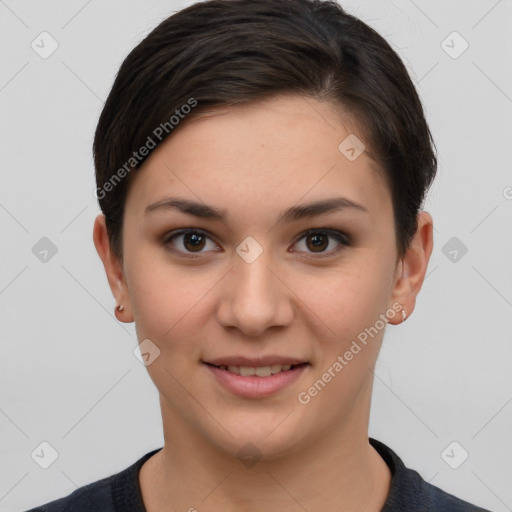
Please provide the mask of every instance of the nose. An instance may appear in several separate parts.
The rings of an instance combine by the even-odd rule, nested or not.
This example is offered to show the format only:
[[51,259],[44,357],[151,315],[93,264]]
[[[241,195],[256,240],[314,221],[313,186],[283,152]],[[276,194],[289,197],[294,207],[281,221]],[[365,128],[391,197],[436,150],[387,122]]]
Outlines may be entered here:
[[281,276],[277,266],[267,256],[269,251],[265,251],[254,261],[250,262],[246,261],[236,253],[234,257],[234,261],[230,272],[223,281],[224,285],[220,292],[221,296],[217,310],[217,320],[225,328],[236,328],[249,337],[259,337],[268,329],[275,327],[283,327],[289,325],[292,321],[294,312],[293,301],[293,292],[286,285],[286,280]]

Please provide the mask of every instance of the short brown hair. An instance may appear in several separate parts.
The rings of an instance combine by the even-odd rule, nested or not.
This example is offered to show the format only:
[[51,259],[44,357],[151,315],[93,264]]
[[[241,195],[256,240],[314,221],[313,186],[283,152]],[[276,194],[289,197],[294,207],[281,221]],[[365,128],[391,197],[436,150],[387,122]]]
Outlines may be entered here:
[[[99,204],[106,218],[107,229],[114,252],[122,259],[122,232],[124,207],[128,184],[127,173],[139,168],[154,148],[149,139],[157,145],[173,133],[173,117],[187,120],[207,108],[236,105],[287,93],[306,95],[343,106],[356,122],[369,154],[385,172],[393,203],[397,250],[400,258],[404,255],[417,229],[417,214],[437,171],[437,162],[432,139],[417,92],[401,59],[377,32],[333,1],[311,0],[210,0],[194,4],[165,19],[134,48],[122,63],[97,125],[93,148]],[[145,146],[144,155],[133,154]]]

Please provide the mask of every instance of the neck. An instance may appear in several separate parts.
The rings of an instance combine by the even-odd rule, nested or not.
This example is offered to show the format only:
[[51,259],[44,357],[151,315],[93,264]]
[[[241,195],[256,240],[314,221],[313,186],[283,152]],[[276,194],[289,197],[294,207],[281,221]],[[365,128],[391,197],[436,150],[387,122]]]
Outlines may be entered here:
[[[310,512],[336,510],[348,512],[380,512],[389,493],[391,476],[388,466],[368,441],[368,416],[360,418],[352,414],[350,420],[302,446],[295,446],[294,451],[268,460],[265,456],[253,463],[242,461],[214,444],[187,424],[173,417],[172,421],[164,421],[164,447],[143,465],[139,477],[143,498],[147,512],[169,512],[178,510],[235,512],[241,509],[248,512],[264,509],[270,512],[282,512],[304,510]],[[162,399],[162,418],[172,418],[170,408]]]

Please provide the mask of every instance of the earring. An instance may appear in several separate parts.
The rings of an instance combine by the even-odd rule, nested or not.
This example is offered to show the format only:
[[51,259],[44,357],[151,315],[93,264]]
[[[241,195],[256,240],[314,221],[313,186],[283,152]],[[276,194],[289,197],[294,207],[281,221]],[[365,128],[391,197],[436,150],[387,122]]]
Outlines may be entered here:
[[119,311],[123,311],[124,310],[124,306],[122,305],[118,305],[116,309]]
[[405,322],[407,316],[405,311],[406,310],[402,309],[402,316],[403,320],[401,321]]

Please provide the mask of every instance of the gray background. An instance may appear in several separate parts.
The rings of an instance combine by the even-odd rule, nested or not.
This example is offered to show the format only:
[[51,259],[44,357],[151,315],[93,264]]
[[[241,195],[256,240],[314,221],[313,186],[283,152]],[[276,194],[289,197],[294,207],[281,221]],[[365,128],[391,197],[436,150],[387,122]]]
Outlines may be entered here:
[[[92,242],[92,222],[99,211],[95,198],[91,147],[96,121],[123,57],[162,19],[191,2],[70,0],[50,1],[0,0],[0,138],[1,150],[0,223],[1,242],[0,289],[0,511],[20,511],[70,493],[74,488],[122,470],[148,451],[163,445],[158,395],[144,367],[132,354],[137,342],[132,325],[118,323],[113,316],[114,301]],[[435,219],[434,249],[427,276],[413,315],[402,325],[388,327],[376,372],[370,435],[389,445],[428,481],[469,501],[498,512],[512,510],[512,393],[510,364],[512,360],[512,172],[511,159],[512,122],[512,0],[433,1],[379,0],[341,3],[381,33],[404,60],[418,88],[439,152],[439,173],[425,206]],[[54,447],[59,457],[47,470],[40,467],[30,456],[44,440]],[[60,47],[45,60],[30,45],[44,31],[48,31]],[[43,236],[52,241],[58,251],[42,259]],[[464,449],[470,456],[457,470],[449,466],[461,461]],[[459,56],[463,42],[454,31],[467,41],[469,48]],[[458,445],[443,452],[455,440]]]

